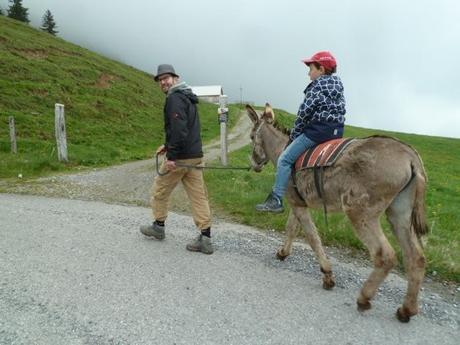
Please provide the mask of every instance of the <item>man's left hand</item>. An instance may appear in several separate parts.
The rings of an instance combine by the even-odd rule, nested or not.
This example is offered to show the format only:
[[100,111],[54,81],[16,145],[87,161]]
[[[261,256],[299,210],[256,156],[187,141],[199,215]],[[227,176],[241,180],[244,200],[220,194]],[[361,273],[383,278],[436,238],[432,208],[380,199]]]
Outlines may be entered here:
[[156,153],[157,155],[161,155],[167,152],[167,150],[165,146],[166,145],[161,145],[161,146],[157,148]]

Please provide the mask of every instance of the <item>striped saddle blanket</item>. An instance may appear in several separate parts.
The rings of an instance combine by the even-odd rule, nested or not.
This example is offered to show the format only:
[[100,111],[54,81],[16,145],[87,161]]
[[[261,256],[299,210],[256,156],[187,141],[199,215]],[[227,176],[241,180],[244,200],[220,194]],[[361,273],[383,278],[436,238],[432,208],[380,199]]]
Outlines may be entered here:
[[337,159],[354,139],[355,138],[341,138],[337,139],[330,140],[308,149],[300,156],[296,162],[295,167],[295,171],[312,168],[319,167],[327,167],[333,165]]

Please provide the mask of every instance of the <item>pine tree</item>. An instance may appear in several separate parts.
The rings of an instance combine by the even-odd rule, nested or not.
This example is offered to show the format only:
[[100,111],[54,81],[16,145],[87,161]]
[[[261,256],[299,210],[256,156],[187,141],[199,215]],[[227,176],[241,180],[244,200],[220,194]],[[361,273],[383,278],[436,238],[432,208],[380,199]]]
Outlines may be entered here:
[[3,11],[0,7],[0,15],[3,15]]
[[49,33],[53,35],[57,35],[55,34],[59,32],[58,31],[54,29],[57,28],[54,18],[50,11],[51,10],[47,10],[43,16],[42,24],[41,29],[42,30]]
[[10,4],[10,6],[8,10],[8,17],[11,18],[24,22],[29,23],[30,21],[28,17],[28,9],[23,7],[22,4],[22,0],[9,0]]

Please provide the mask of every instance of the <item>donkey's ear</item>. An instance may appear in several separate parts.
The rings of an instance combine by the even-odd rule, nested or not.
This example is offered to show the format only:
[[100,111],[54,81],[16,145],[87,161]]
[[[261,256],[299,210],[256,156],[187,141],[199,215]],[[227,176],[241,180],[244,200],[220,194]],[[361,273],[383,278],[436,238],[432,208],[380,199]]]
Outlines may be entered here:
[[264,112],[262,116],[265,121],[271,124],[275,122],[275,115],[273,110],[269,103],[266,103]]
[[254,109],[251,105],[247,104],[246,107],[246,108],[248,115],[253,123],[258,123],[259,119],[258,115]]

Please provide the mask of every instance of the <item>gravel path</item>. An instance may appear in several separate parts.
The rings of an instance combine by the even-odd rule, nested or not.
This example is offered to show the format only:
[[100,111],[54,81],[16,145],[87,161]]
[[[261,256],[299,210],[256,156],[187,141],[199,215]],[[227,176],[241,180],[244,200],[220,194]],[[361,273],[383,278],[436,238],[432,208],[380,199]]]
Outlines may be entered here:
[[[370,271],[367,259],[358,259],[334,248],[325,248],[333,263],[337,286],[331,294],[320,289],[321,277],[317,262],[311,250],[300,240],[295,243],[293,255],[284,262],[274,260],[274,253],[283,241],[283,234],[262,231],[218,219],[214,220],[216,252],[209,262],[206,256],[184,254],[182,246],[195,231],[184,201],[184,192],[180,187],[174,194],[174,212],[168,219],[168,240],[164,246],[158,246],[156,241],[146,241],[138,232],[138,225],[150,218],[149,201],[154,168],[153,159],[72,174],[44,178],[14,186],[6,186],[7,192],[41,195],[37,197],[0,194],[0,222],[4,231],[0,232],[0,273],[3,278],[0,287],[0,344],[164,344],[275,344],[279,343],[354,344],[458,344],[460,333],[460,286],[425,280],[421,298],[421,313],[408,325],[400,325],[392,315],[405,294],[406,280],[393,272],[380,289],[376,301],[376,308],[363,315],[356,312],[355,301],[360,288]],[[196,292],[203,288],[197,281],[189,281],[190,270],[175,272],[180,267],[195,263],[193,270],[204,279],[211,304],[199,304],[202,321],[182,304],[173,303],[177,299],[186,304],[190,293],[196,302]],[[230,151],[246,145],[251,122],[244,114],[230,135]],[[163,255],[169,259],[161,261],[168,269],[159,272],[143,261],[153,247],[157,252],[153,258]],[[149,284],[160,291],[172,291],[168,306],[179,310],[163,310],[161,298],[141,284]],[[145,303],[145,296],[153,306],[170,316],[159,323],[140,304]],[[220,149],[217,141],[206,146],[205,157],[209,162],[219,157]],[[64,271],[76,263],[67,261],[73,253],[81,259],[83,267],[74,267],[75,271]],[[67,288],[67,279],[75,283],[76,294],[58,290]],[[161,275],[170,285],[156,286],[155,274]],[[210,281],[206,274],[208,268],[223,281]],[[138,289],[118,300],[133,283]],[[91,297],[102,299],[93,305],[85,297],[89,290]],[[201,339],[195,330],[212,332]],[[119,288],[108,283],[123,279]],[[46,254],[57,250],[57,254],[46,260]],[[91,293],[91,284],[96,284],[100,289]],[[149,321],[160,329],[149,329]],[[139,320],[137,315],[140,311],[145,319]],[[91,274],[92,268],[98,272],[98,277]],[[130,326],[137,335],[129,334]],[[148,336],[157,341],[147,342]],[[118,304],[112,306],[110,297]],[[118,327],[109,321],[119,322]]]
[[197,233],[190,216],[173,214],[168,218],[166,240],[158,241],[146,238],[139,233],[137,226],[150,216],[150,208],[85,201],[0,193],[0,274],[0,344],[41,344],[45,345],[80,344],[98,345],[123,344],[246,344],[250,345],[285,344],[329,344],[357,345],[402,344],[455,345],[460,337],[458,307],[428,288],[422,292],[422,313],[412,319],[409,324],[400,324],[393,315],[405,291],[405,280],[393,273],[379,291],[373,303],[374,308],[364,313],[356,311],[356,296],[363,281],[369,272],[369,267],[338,261],[333,250],[328,249],[337,277],[337,287],[330,291],[324,291],[317,263],[310,249],[300,241],[295,244],[293,256],[280,263],[273,254],[283,238],[277,233],[263,233],[246,226],[216,221],[213,236],[217,251],[211,256],[185,251],[185,244]]

